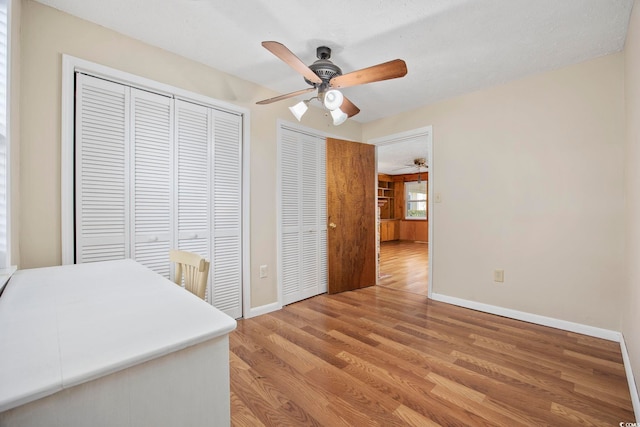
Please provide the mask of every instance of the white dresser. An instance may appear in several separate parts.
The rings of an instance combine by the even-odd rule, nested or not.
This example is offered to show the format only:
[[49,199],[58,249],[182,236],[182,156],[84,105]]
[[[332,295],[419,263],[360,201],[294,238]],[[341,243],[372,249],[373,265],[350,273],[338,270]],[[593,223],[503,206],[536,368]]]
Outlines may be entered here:
[[228,334],[237,326],[235,320],[164,278],[132,260],[123,260],[16,271],[0,298],[0,426],[58,427],[83,426],[224,426],[230,423]]

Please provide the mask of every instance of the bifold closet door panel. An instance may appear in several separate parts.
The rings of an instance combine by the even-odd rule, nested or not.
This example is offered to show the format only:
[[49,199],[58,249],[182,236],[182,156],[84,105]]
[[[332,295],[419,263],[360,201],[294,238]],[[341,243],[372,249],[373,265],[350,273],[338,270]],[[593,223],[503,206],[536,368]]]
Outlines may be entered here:
[[281,135],[278,153],[279,157],[280,187],[280,225],[281,232],[280,241],[280,276],[283,299],[282,304],[288,304],[300,300],[299,293],[301,270],[301,264],[302,243],[300,238],[301,230],[301,206],[302,202],[300,196],[301,192],[300,171],[302,167],[300,151],[299,136],[296,132],[284,130]]
[[209,108],[184,101],[175,100],[176,113],[175,136],[176,144],[176,168],[174,179],[177,185],[177,191],[175,197],[177,224],[177,247],[181,250],[197,253],[211,261],[210,250],[210,221],[211,211],[210,204],[211,156],[212,134],[211,112]]
[[76,72],[76,91],[75,158],[76,164],[75,185],[76,263],[92,262],[127,258],[129,254],[130,237],[129,216],[130,203],[129,180],[129,127],[130,89],[125,86],[81,74]]
[[169,279],[171,266],[168,256],[173,244],[174,219],[172,212],[172,196],[175,190],[173,183],[173,98],[131,88],[131,166],[132,198],[131,221],[134,240],[132,250],[132,258]]
[[242,316],[242,283],[243,279],[242,228],[243,215],[242,204],[242,116],[212,109],[213,129],[212,206],[213,254],[210,273],[211,277],[211,304],[235,319]]
[[301,221],[302,231],[301,235],[302,241],[302,275],[300,279],[300,295],[303,299],[320,294],[322,286],[321,279],[324,275],[322,271],[323,263],[321,256],[323,251],[320,245],[323,234],[326,235],[326,221],[325,170],[324,156],[325,150],[325,138],[312,137],[302,134],[301,138],[302,154],[302,166],[300,179],[302,186],[302,212]]

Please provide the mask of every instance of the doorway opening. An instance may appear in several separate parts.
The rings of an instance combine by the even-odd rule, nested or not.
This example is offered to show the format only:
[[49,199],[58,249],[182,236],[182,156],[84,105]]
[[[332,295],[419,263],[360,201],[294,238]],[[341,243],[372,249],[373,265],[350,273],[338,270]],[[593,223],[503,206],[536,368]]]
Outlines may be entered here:
[[433,192],[433,164],[432,131],[430,126],[372,140],[368,142],[376,146],[376,158],[378,182],[377,193],[378,216],[377,251],[377,285],[413,293],[430,297],[432,289],[432,268]]

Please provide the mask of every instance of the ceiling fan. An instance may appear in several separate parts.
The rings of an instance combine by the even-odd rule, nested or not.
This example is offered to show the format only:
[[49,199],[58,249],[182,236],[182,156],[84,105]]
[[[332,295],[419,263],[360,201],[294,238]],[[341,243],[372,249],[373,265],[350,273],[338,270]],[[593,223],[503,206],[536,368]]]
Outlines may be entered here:
[[414,172],[418,174],[418,183],[422,182],[421,181],[421,174],[424,168],[424,172],[428,171],[428,166],[426,162],[426,158],[415,158],[412,164],[406,164],[402,167],[394,169],[399,170],[409,168],[409,167],[418,169]]
[[415,158],[414,160],[414,164],[408,166],[413,166],[417,168],[418,178],[418,183],[421,183],[421,176],[422,168],[423,168],[428,171],[428,167],[426,163],[426,158]]
[[426,158],[415,158],[411,164],[407,163],[406,165],[405,163],[403,167],[396,168],[395,170],[405,169],[410,167],[413,168],[417,168],[417,172],[420,172],[422,168],[423,169],[428,170],[428,166],[426,163]]
[[305,82],[312,87],[256,102],[261,105],[268,104],[317,90],[317,96],[297,104],[289,108],[299,121],[306,111],[311,100],[317,99],[330,111],[335,125],[343,123],[346,119],[359,113],[360,109],[356,106],[337,89],[352,86],[402,77],[407,74],[406,64],[402,59],[397,59],[345,74],[342,74],[342,70],[330,60],[331,54],[331,48],[324,46],[318,47],[316,51],[317,60],[312,64],[307,66],[283,44],[273,41],[265,41],[261,43],[264,47],[304,77]]
[[419,172],[421,168],[429,169],[426,163],[426,158],[416,158],[413,160],[413,164],[407,164],[406,166],[419,168],[418,169]]

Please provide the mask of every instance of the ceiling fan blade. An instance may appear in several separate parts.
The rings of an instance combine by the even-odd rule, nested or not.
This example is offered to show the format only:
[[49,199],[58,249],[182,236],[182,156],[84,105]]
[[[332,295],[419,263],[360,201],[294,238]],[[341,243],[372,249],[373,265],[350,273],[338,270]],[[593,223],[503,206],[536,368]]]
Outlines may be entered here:
[[402,77],[407,74],[407,69],[406,64],[402,59],[397,59],[391,61],[342,75],[334,77],[329,81],[329,86],[337,88],[347,87],[374,82]]
[[307,80],[320,85],[322,81],[317,75],[283,44],[273,41],[263,41],[262,46],[264,47],[296,71],[304,76]]
[[360,112],[360,109],[351,102],[348,98],[344,97],[343,102],[340,107],[340,108],[348,117],[352,117]]
[[310,92],[315,90],[315,88],[311,87],[294,92],[278,96],[260,101],[256,102],[256,104],[262,105],[271,103],[286,99]]

